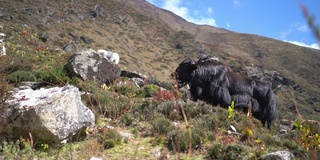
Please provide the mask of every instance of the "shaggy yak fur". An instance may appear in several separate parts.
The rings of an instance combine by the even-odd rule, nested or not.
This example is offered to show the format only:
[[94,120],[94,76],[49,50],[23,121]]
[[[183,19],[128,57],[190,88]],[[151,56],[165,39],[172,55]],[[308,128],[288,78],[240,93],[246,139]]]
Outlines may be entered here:
[[235,73],[232,69],[221,62],[217,57],[210,55],[202,55],[197,62],[190,59],[183,60],[172,74],[176,78],[179,89],[188,84],[190,87],[191,94],[194,101],[201,100],[213,105],[219,105],[226,108],[231,104],[231,100],[235,102],[235,109],[240,110],[248,111],[250,105],[251,107],[253,116],[260,120],[264,127],[266,122],[269,129],[272,121],[277,118],[278,112],[278,106],[275,95],[270,87],[265,83],[260,81],[256,81],[248,77]]

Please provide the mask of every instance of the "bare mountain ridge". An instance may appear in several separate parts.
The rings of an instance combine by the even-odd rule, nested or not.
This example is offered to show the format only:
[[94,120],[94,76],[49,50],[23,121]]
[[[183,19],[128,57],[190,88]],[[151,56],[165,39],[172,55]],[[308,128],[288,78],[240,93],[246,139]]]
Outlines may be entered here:
[[[49,47],[53,50],[57,48],[63,48],[66,44],[73,43],[79,48],[91,48],[96,50],[102,48],[120,53],[120,67],[124,69],[135,70],[144,74],[148,74],[162,81],[173,82],[169,75],[185,57],[195,58],[204,53],[210,53],[219,57],[227,64],[240,70],[246,66],[256,66],[280,73],[285,77],[290,79],[302,87],[302,92],[294,92],[301,108],[315,119],[319,119],[319,113],[314,112],[314,108],[319,106],[318,100],[311,104],[306,101],[312,97],[320,98],[320,51],[313,49],[302,47],[269,38],[256,35],[239,33],[205,25],[196,25],[187,21],[171,12],[156,7],[143,0],[110,0],[106,1],[100,0],[59,0],[55,1],[43,0],[14,0],[10,1],[0,0],[2,5],[0,7],[0,21],[8,40],[18,33],[27,33],[46,36],[46,42],[38,41],[38,45]],[[283,111],[287,112],[293,98],[290,93],[280,92],[278,94]],[[79,37],[85,37],[93,41],[90,43],[86,43]]]
[[288,43],[269,38],[251,34],[238,33],[219,28],[203,25],[197,25],[187,22],[182,18],[172,13],[172,12],[157,8],[150,4],[146,4],[144,0],[138,1],[131,1],[136,8],[139,8],[147,14],[151,15],[168,25],[172,29],[176,31],[185,31],[194,36],[197,41],[205,44],[218,46],[220,52],[235,56],[242,56],[245,58],[250,59],[250,62],[254,64],[259,65],[261,62],[255,58],[256,54],[259,52],[264,55],[263,60],[269,69],[276,70],[284,74],[289,77],[296,74],[304,78],[297,81],[305,81],[319,87],[320,85],[320,79],[319,72],[320,61],[319,50],[297,46],[293,44]]

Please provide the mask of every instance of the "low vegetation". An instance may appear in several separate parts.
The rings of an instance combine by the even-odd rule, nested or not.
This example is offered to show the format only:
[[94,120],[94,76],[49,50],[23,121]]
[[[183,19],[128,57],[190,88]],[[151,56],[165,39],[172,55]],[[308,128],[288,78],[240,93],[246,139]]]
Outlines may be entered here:
[[[31,134],[29,138],[16,140],[1,140],[0,145],[0,159],[89,159],[94,156],[104,159],[260,159],[267,153],[282,150],[288,150],[294,154],[297,159],[320,159],[320,142],[319,133],[314,132],[302,119],[291,116],[297,114],[281,108],[280,115],[284,117],[290,114],[290,120],[298,119],[294,124],[295,130],[289,129],[287,133],[279,133],[281,122],[277,120],[270,130],[264,128],[259,121],[249,115],[234,110],[233,104],[227,109],[223,109],[217,106],[212,106],[202,102],[183,101],[181,93],[175,89],[166,90],[154,85],[147,84],[140,88],[130,83],[126,77],[120,77],[112,86],[101,87],[91,81],[83,81],[77,78],[69,77],[63,69],[71,53],[46,47],[39,38],[37,31],[16,25],[11,25],[10,38],[6,39],[7,56],[0,57],[0,112],[4,111],[6,107],[3,102],[11,96],[9,91],[24,81],[38,81],[50,86],[62,86],[67,83],[71,84],[90,94],[83,95],[82,100],[96,115],[96,125],[86,129],[84,138],[73,137],[73,141],[56,146],[50,146],[45,143],[33,141]],[[116,22],[105,27],[109,32],[102,32],[100,28],[94,32],[107,35],[109,43],[105,46],[97,44],[99,48],[105,47],[110,50],[118,50],[122,52],[134,50],[135,54],[122,53],[123,58],[120,63],[121,67],[129,69],[133,66],[149,73],[152,67],[160,76],[169,76],[171,69],[167,63],[175,63],[187,56],[198,56],[190,53],[197,52],[202,45],[185,39],[193,36],[185,32],[175,35],[170,35],[172,31],[160,25],[155,28],[150,24],[156,23],[147,16],[140,14],[133,14],[131,22],[135,25],[131,28],[121,22]],[[68,42],[66,38],[67,34],[63,32],[58,37],[58,42],[49,45],[62,47]],[[207,44],[221,55],[226,54],[221,44]],[[81,31],[85,32],[94,27],[95,23],[82,23]],[[176,42],[184,41],[185,47],[181,51],[174,50]],[[41,23],[37,26],[40,31],[46,31],[48,26]],[[152,46],[144,36],[151,38],[153,34],[159,34],[151,39],[156,45]],[[143,32],[133,22],[143,21]],[[242,66],[235,55],[232,66]],[[104,2],[118,11],[123,5],[112,6],[109,1]],[[151,52],[152,58],[145,56],[144,51]],[[62,30],[73,31],[67,27],[62,27]],[[171,38],[170,45],[163,42]],[[110,21],[114,21],[121,16],[117,15]],[[155,31],[148,31],[148,27],[159,30]],[[100,20],[104,17],[103,11],[99,16]],[[138,57],[143,59],[151,58],[145,61],[139,61]],[[124,81],[128,82],[126,85],[118,85]],[[90,18],[90,22],[99,20]],[[232,43],[239,44],[239,39]],[[111,33],[120,35],[115,37]],[[285,99],[295,98],[290,96]],[[172,52],[178,55],[173,56]],[[124,28],[128,30],[118,30]]]
[[[1,99],[6,99],[10,89],[19,83],[26,80],[45,82],[49,85],[63,85],[67,82],[71,82],[82,90],[93,94],[83,96],[83,102],[93,110],[96,115],[96,126],[87,129],[85,140],[74,137],[72,142],[58,146],[49,146],[44,143],[34,143],[32,137],[15,141],[2,141],[0,147],[0,154],[10,159],[18,157],[25,159],[35,158],[46,159],[76,159],[80,157],[99,157],[109,159],[126,158],[151,159],[169,156],[175,159],[236,159],[240,158],[257,159],[270,152],[280,150],[289,150],[294,153],[296,157],[305,158],[318,157],[320,147],[319,135],[312,133],[309,129],[297,122],[295,124],[297,130],[286,134],[279,134],[277,125],[271,130],[262,127],[261,123],[255,119],[240,112],[235,111],[232,103],[227,110],[200,102],[183,102],[180,97],[183,96],[176,89],[166,90],[154,85],[148,85],[138,88],[132,84],[122,85],[116,84],[103,88],[89,81],[85,82],[67,76],[63,69],[62,65],[58,65],[52,61],[44,61],[33,65],[21,63],[15,63],[2,67],[1,76]],[[10,51],[8,57],[18,57],[23,55]],[[52,58],[60,58],[53,52],[48,52]],[[6,57],[1,57],[1,64],[5,64]],[[68,59],[60,57],[62,64]],[[117,82],[129,80],[122,77]],[[132,136],[124,137],[122,133],[126,133]],[[37,55],[30,54],[30,59]],[[8,50],[12,50],[12,45]]]
[[[94,156],[104,158],[118,158],[127,152],[124,148],[128,148],[128,158],[149,159],[162,156],[169,156],[177,158],[210,159],[230,159],[243,158],[256,159],[267,153],[278,150],[290,150],[298,157],[304,158],[309,157],[317,157],[320,148],[319,135],[313,133],[307,128],[296,122],[297,131],[287,135],[279,140],[273,136],[284,136],[278,135],[276,125],[273,130],[268,130],[262,127],[259,121],[233,110],[233,105],[229,106],[228,110],[208,105],[204,103],[182,102],[180,93],[175,90],[165,90],[153,85],[146,85],[141,88],[131,85],[124,85],[120,86],[116,84],[103,89],[92,82],[83,82],[79,80],[72,81],[63,70],[61,66],[50,61],[39,64],[36,68],[52,68],[43,74],[32,67],[24,67],[19,71],[20,67],[28,64],[20,63],[3,67],[1,79],[1,99],[6,99],[9,89],[22,81],[27,80],[46,82],[51,85],[63,85],[66,81],[71,81],[82,90],[87,91],[94,94],[84,96],[83,100],[95,113],[97,117],[96,127],[87,130],[87,137],[83,139],[74,138],[73,142],[59,146],[49,146],[45,144],[33,144],[32,138],[13,141],[3,141],[0,146],[0,154],[10,159],[18,157],[25,159],[35,158],[48,159],[54,158],[63,159],[70,159]],[[127,132],[133,134],[131,138],[123,138],[120,132]],[[128,81],[124,77],[117,81]],[[2,65],[6,58],[0,58]],[[230,126],[235,127],[236,131],[231,130]],[[9,57],[14,55],[19,53],[11,53]],[[161,152],[156,155],[155,151]],[[50,53],[53,57],[55,53]]]

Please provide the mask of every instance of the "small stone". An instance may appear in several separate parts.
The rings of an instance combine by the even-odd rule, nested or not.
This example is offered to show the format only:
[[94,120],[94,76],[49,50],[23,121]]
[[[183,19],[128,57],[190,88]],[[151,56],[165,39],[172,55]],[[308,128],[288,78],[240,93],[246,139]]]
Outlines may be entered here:
[[295,157],[294,156],[291,152],[287,151],[279,151],[275,152],[269,153],[263,156],[263,159],[266,160],[291,160]]
[[283,134],[287,133],[287,130],[285,129],[280,129],[279,133]]

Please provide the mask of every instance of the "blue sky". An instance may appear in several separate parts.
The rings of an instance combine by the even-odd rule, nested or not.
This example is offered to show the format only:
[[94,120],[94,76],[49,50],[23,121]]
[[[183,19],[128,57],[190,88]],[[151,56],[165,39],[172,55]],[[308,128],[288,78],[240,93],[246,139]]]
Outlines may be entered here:
[[310,15],[315,16],[316,23],[319,27],[320,13],[320,0],[243,0],[146,0],[150,3],[160,8],[167,9],[180,16],[188,21],[198,24],[205,24],[237,32],[254,34],[292,43],[297,45],[319,49],[318,43],[308,26],[305,18],[300,8],[300,4],[303,4],[308,10]]

